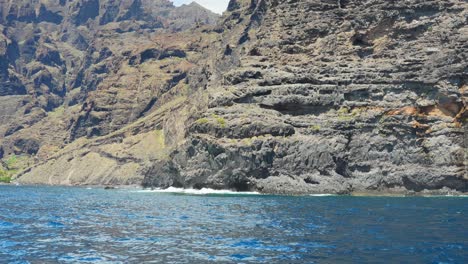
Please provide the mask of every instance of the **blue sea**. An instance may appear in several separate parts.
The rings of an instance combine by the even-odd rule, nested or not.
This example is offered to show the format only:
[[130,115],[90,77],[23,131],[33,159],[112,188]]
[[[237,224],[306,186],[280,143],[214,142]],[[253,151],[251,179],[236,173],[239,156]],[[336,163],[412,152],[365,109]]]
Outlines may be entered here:
[[456,197],[356,197],[338,196],[316,197],[296,197],[204,192],[190,193],[151,192],[132,189],[104,190],[100,188],[91,189],[83,188],[0,186],[0,263],[468,263],[468,198]]

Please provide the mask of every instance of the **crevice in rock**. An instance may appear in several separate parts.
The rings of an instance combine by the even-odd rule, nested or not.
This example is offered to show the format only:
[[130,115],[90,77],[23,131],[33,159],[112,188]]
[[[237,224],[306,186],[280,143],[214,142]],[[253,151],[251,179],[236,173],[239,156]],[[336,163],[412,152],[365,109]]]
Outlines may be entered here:
[[365,48],[367,49],[362,49],[357,52],[358,56],[362,59],[370,56],[374,53],[373,49],[369,48]]
[[4,137],[5,136],[6,137],[11,135],[22,129],[24,129],[24,126],[22,125],[15,125],[10,127],[9,127],[5,133]]
[[41,22],[43,21],[52,23],[56,24],[60,24],[62,22],[63,18],[62,16],[56,13],[50,11],[46,9],[46,8],[42,3],[39,12],[39,14],[37,18],[37,20]]
[[351,39],[352,43],[354,46],[369,47],[373,46],[373,43],[371,42],[370,41],[364,33],[356,33]]
[[408,190],[410,190],[418,192],[422,191],[424,188],[418,184],[411,180],[407,177],[403,177],[402,179],[404,187]]
[[349,178],[350,176],[350,171],[348,166],[348,162],[344,159],[339,157],[333,157],[333,159],[336,165],[335,172],[340,175],[346,178]]
[[371,171],[371,166],[369,165],[354,165],[350,167],[350,171],[356,171],[364,173],[367,173]]
[[139,115],[138,118],[141,118],[142,117],[151,110],[158,101],[158,98],[152,98],[150,101]]
[[332,106],[326,106],[302,105],[294,103],[282,103],[280,104],[272,105],[262,104],[258,105],[262,108],[265,109],[275,110],[279,112],[284,115],[291,115],[296,116],[307,115],[311,115],[318,116],[327,112],[335,108]]
[[133,157],[128,156],[126,157],[119,157],[115,156],[110,153],[102,151],[97,151],[97,155],[98,154],[102,157],[114,160],[119,164],[122,165],[127,164],[131,162],[135,163],[139,163],[142,162],[141,160]]
[[441,180],[435,183],[431,184],[423,183],[419,183],[414,181],[408,177],[402,177],[403,184],[406,189],[411,191],[420,192],[424,190],[436,190],[441,189],[445,187],[454,190],[462,192],[468,192],[468,179],[464,179],[456,176],[446,176]]
[[187,56],[185,52],[185,51],[177,49],[160,50],[155,48],[151,48],[143,51],[137,55],[132,56],[129,61],[129,64],[133,66],[144,63],[145,62],[151,60],[161,60],[172,57],[180,58],[184,58]]
[[256,92],[256,93],[241,97],[234,100],[235,103],[244,104],[249,104],[254,102],[255,101],[254,98],[257,97],[266,96],[271,95],[272,91],[271,90],[267,90],[267,91]]
[[248,39],[250,39],[248,34],[246,31],[240,38],[238,42],[239,45],[241,45],[246,42],[250,40]]
[[83,4],[79,9],[78,13],[75,18],[75,25],[80,25],[86,23],[88,19],[93,19],[99,15],[100,6],[99,5],[99,0],[89,0],[87,1],[83,1]]
[[141,0],[134,0],[131,5],[127,12],[121,17],[116,21],[122,21],[131,19],[133,17],[138,17],[138,16],[141,12],[141,4],[142,6]]
[[339,8],[342,8],[343,9],[347,7],[350,1],[351,0],[338,0],[338,4]]
[[231,45],[226,45],[226,47],[224,51],[224,55],[227,56],[233,55],[232,54],[233,50],[232,49],[230,46]]
[[165,93],[169,91],[176,86],[187,77],[187,73],[183,72],[181,73],[176,75],[172,77],[172,79],[167,82],[169,83],[166,84],[164,89],[162,89],[162,93]]
[[34,155],[38,152],[40,147],[40,143],[37,140],[33,139],[24,139],[23,138],[16,140],[14,143],[15,150],[15,154],[19,154],[26,153],[29,155]]
[[370,94],[368,90],[357,90],[355,91],[349,92],[344,94],[344,96],[345,100],[350,101],[362,101],[370,98]]
[[305,183],[313,185],[317,185],[321,184],[319,182],[312,179],[308,177],[309,178],[305,178],[304,181]]
[[116,5],[110,5],[105,8],[105,12],[100,19],[100,25],[104,25],[113,21],[117,16],[119,12],[119,7]]
[[237,191],[242,192],[250,191],[250,185],[248,181],[246,180],[241,180],[243,181],[238,181],[234,183],[229,187],[232,188]]

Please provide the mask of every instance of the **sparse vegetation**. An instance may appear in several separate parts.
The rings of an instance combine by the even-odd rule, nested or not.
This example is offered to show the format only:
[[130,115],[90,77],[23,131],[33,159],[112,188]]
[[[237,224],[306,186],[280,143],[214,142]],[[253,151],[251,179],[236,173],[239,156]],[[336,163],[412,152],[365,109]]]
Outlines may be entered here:
[[171,100],[166,103],[162,104],[154,113],[155,114],[159,114],[167,111],[177,107],[184,103],[187,99],[187,97],[185,96],[178,96]]
[[245,138],[241,140],[242,144],[247,145],[249,146],[253,144],[254,139],[252,138]]
[[210,121],[206,118],[201,118],[197,120],[196,123],[199,124],[205,124],[209,122]]
[[317,132],[321,130],[321,126],[319,125],[313,125],[309,127],[309,130],[315,132]]
[[355,117],[350,115],[340,115],[339,117],[338,115],[338,120],[341,121],[351,121],[355,119]]
[[352,108],[351,114],[354,116],[359,116],[366,112],[366,108],[364,107],[357,107],[353,109]]
[[216,121],[219,126],[223,128],[226,127],[226,120],[224,118],[217,115],[213,115],[213,117]]
[[[7,176],[0,176],[0,183],[11,183],[11,177]],[[1,171],[0,173],[1,175]]]
[[338,109],[337,113],[340,117],[340,115],[344,115],[349,113],[349,109],[346,107],[340,107],[342,108]]
[[15,155],[11,155],[5,162],[5,163],[8,168],[14,168],[18,161],[18,157]]
[[227,123],[225,119],[224,118],[219,116],[215,114],[214,114],[210,117],[212,118],[201,118],[196,121],[196,123],[202,125],[200,124],[214,123],[221,127],[221,128],[225,128]]
[[0,164],[0,182],[3,183],[10,183],[14,175],[26,168],[29,164],[30,160],[28,156],[20,156],[12,155],[7,158],[7,159],[3,161],[3,168]]
[[361,116],[367,111],[367,108],[363,107],[356,107],[351,109],[347,107],[341,107],[341,108],[337,110],[337,119],[340,121],[347,122],[352,121]]
[[63,105],[61,106],[56,108],[52,111],[48,113],[48,116],[52,118],[58,118],[64,115],[65,111],[65,109]]
[[166,148],[165,147],[165,138],[164,131],[162,130],[156,130],[155,133],[156,144],[162,149]]
[[379,121],[379,124],[384,124],[386,122],[387,118],[388,117],[384,115],[384,116],[381,117]]
[[11,177],[0,177],[0,183],[11,183]]
[[11,177],[8,172],[8,171],[3,168],[0,167],[0,183],[10,183],[11,181]]
[[347,122],[354,120],[355,118],[354,116],[350,114],[350,111],[348,107],[341,107],[337,112],[338,117],[336,118],[340,121]]

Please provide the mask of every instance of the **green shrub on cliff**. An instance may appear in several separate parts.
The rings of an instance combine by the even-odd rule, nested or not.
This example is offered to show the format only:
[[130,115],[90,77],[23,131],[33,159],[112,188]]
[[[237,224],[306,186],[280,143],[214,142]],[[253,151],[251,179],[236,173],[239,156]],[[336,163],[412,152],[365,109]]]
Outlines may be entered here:
[[0,177],[0,183],[11,183],[11,177]]
[[213,115],[213,117],[216,121],[219,126],[223,128],[226,126],[226,120],[224,118],[217,115]]
[[54,110],[48,113],[48,116],[52,118],[59,118],[64,115],[65,111],[65,107],[63,106],[61,106],[54,109]]
[[206,118],[201,118],[197,120],[196,123],[199,124],[205,124],[209,122],[210,121]]
[[338,114],[347,114],[349,113],[349,109],[346,107],[340,107],[337,111]]
[[341,107],[341,108],[337,110],[337,119],[340,121],[345,122],[349,122],[354,120],[355,118],[355,116],[351,114],[349,108],[345,107]]
[[17,165],[18,159],[16,155],[11,155],[5,162],[6,166],[9,168],[15,167],[16,163]]
[[165,142],[165,135],[163,130],[155,130],[155,137],[156,145],[157,145],[159,149],[164,149],[166,147]]
[[11,177],[10,177],[8,172],[2,168],[0,168],[0,183],[10,183],[11,181]]
[[319,125],[311,125],[309,128],[309,130],[313,132],[317,132],[321,130],[321,126]]
[[201,118],[196,121],[196,123],[200,125],[204,124],[208,124],[217,125],[222,128],[225,128],[227,123],[225,119],[215,114],[214,114],[209,118]]
[[10,183],[13,176],[17,174],[19,172],[26,168],[30,165],[30,157],[23,155],[20,156],[12,155],[5,159],[4,159],[0,166],[0,182],[3,183]]

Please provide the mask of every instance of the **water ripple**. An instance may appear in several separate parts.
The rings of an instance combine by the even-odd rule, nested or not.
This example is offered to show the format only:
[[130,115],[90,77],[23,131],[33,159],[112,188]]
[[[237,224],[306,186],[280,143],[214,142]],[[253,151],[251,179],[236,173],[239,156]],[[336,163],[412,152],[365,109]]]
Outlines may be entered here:
[[120,190],[107,191],[100,189],[44,187],[18,187],[0,186],[0,263],[234,263],[329,263],[356,262],[378,263],[390,259],[395,262],[414,263],[467,263],[468,205],[465,198],[446,197],[434,198],[379,198],[326,196],[322,197],[281,197],[251,194],[215,193],[205,190],[199,192],[187,191],[181,194],[144,191]]

